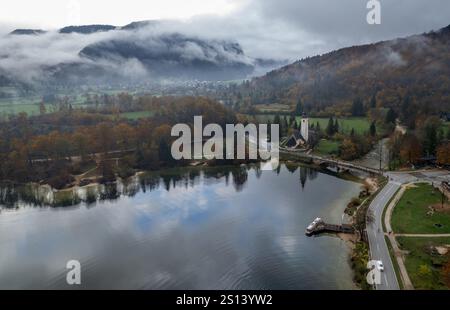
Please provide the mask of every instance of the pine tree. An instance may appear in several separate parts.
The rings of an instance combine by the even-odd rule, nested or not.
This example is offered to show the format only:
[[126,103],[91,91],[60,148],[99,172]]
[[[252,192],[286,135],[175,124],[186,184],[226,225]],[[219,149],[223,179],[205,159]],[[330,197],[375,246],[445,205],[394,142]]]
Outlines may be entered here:
[[295,116],[292,116],[292,114],[289,120],[289,125],[290,127],[294,127],[295,129],[296,125],[296,120]]
[[326,132],[328,136],[333,136],[335,132],[334,122],[332,117],[331,116],[328,122],[328,125],[326,129]]
[[297,103],[295,111],[295,115],[299,116],[303,116],[302,115],[304,111],[303,106],[301,99],[299,99]]
[[351,110],[352,116],[364,116],[365,114],[365,113],[364,107],[362,99],[358,97],[353,102]]
[[340,128],[339,124],[338,119],[335,120],[334,129],[334,133],[339,133]]
[[425,136],[424,143],[424,148],[427,155],[433,155],[436,153],[436,149],[438,145],[438,137],[436,125],[432,123],[428,123],[425,125],[424,132]]
[[281,119],[279,114],[277,113],[274,118],[274,122],[273,120],[274,124],[282,125],[281,124]]
[[42,115],[46,114],[46,107],[44,103],[45,102],[40,102],[39,107],[39,111],[41,116]]
[[376,125],[374,121],[373,121],[370,126],[370,131],[369,129],[370,135],[370,136],[375,137],[376,135]]
[[376,94],[374,94],[371,99],[370,103],[370,107],[372,108],[376,108],[377,104]]
[[395,112],[392,108],[390,108],[387,113],[386,115],[385,122],[388,124],[395,124],[395,122],[397,118],[397,116]]
[[287,135],[289,127],[288,121],[286,116],[284,116],[283,120],[282,129],[283,135]]

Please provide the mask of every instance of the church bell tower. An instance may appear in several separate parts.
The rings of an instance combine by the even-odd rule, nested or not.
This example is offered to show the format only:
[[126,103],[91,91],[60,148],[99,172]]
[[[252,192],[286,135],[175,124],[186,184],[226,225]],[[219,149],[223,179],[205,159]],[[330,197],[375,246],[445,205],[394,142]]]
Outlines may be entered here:
[[309,139],[309,120],[305,113],[303,115],[301,121],[301,134],[303,138],[304,138],[307,143]]

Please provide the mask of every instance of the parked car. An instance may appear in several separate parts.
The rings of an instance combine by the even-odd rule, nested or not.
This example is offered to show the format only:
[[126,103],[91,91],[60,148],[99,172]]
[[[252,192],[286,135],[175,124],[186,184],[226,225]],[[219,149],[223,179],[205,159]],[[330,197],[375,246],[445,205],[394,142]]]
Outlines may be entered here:
[[377,269],[382,272],[384,271],[384,266],[382,261],[380,259],[378,262],[377,260],[376,267]]

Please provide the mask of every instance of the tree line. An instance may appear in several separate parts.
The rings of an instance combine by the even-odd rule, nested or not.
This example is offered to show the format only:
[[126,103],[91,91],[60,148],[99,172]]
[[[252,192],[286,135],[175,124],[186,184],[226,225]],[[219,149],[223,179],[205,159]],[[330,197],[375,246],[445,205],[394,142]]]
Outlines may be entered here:
[[[206,98],[182,97],[144,97],[132,99],[134,108],[150,109],[154,112],[152,116],[136,120],[130,120],[120,117],[120,105],[95,109],[61,109],[55,112],[29,117],[24,112],[0,122],[0,180],[16,182],[36,182],[47,183],[57,188],[61,188],[74,181],[74,176],[96,167],[104,182],[112,181],[117,176],[128,176],[138,169],[157,169],[161,167],[178,165],[183,163],[173,161],[170,150],[172,141],[171,128],[176,123],[192,124],[194,116],[202,115],[205,122],[223,125],[236,122],[236,115],[221,104]],[[116,114],[110,114],[111,109],[116,110]],[[116,98],[118,103],[122,101]]]

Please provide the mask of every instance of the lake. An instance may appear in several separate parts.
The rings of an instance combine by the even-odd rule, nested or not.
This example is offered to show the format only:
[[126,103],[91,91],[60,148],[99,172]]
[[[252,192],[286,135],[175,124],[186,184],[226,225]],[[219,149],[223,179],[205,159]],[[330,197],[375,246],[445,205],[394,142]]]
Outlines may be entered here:
[[[339,224],[346,205],[351,198],[358,195],[362,185],[302,166],[282,165],[278,171],[262,171],[256,167],[175,169],[136,177],[123,184],[99,186],[76,190],[59,198],[49,189],[4,187],[0,190],[0,289],[229,289],[354,289],[349,261],[349,247],[344,241],[332,236],[307,238],[304,233],[306,226],[318,216],[329,222]],[[77,259],[81,264],[82,286],[72,287],[66,283],[66,262]]]

